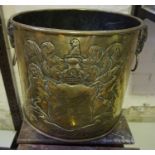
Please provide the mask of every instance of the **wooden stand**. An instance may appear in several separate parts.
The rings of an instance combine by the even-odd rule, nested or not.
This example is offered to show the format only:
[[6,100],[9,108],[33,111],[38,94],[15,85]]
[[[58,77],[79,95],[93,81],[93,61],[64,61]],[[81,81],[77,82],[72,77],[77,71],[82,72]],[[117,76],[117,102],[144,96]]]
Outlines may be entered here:
[[[88,142],[73,143],[69,143],[63,142],[44,136],[37,132],[24,121],[17,141],[19,150],[39,149],[54,150],[102,150],[125,149],[130,149],[124,147],[124,144],[133,144],[134,142],[132,135],[126,120],[124,116],[122,116],[119,121],[118,123],[111,133],[107,135],[100,139]],[[133,148],[131,149],[135,149],[137,148]]]

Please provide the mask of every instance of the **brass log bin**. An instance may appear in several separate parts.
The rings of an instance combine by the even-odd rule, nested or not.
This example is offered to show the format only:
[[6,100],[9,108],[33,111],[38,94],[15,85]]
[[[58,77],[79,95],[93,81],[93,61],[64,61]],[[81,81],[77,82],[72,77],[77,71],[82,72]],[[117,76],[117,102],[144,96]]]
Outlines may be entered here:
[[134,71],[137,66],[137,56],[141,51],[147,36],[147,29],[142,20],[132,16],[123,14],[92,10],[68,9],[59,9],[57,10],[40,10],[20,13],[10,18],[8,27],[10,38],[12,45],[15,49],[20,74],[24,104],[23,110],[26,119],[36,130],[45,135],[66,142],[76,142],[87,141],[102,137],[111,131],[120,118],[123,98],[127,84],[132,62],[136,57],[136,65]]

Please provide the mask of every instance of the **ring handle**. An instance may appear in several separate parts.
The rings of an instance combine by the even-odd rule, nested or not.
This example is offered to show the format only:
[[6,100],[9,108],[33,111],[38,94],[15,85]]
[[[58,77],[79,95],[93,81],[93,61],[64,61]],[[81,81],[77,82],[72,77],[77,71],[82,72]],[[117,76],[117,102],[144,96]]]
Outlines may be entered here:
[[144,46],[144,44],[147,39],[148,34],[148,30],[146,25],[145,25],[140,29],[138,37],[137,46],[135,54],[136,58],[136,62],[134,68],[130,71],[135,71],[137,69],[138,65],[138,55],[141,53]]
[[15,48],[14,39],[14,28],[11,18],[8,22],[7,27],[9,37],[12,48]]
[[[12,48],[15,48],[14,39],[14,27],[11,21],[12,20],[9,20],[7,26],[8,33],[10,42]],[[14,53],[12,63],[14,67],[16,63],[16,53]]]

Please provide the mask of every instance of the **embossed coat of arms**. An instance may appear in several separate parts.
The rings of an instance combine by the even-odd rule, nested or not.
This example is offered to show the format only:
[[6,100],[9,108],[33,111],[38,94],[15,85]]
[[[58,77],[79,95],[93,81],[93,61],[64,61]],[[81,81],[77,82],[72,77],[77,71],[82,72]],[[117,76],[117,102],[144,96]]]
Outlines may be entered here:
[[[26,62],[28,67],[29,87],[27,91],[28,105],[29,110],[32,115],[33,119],[42,119],[46,123],[54,125],[64,130],[71,131],[80,129],[95,125],[97,123],[109,121],[109,119],[113,117],[114,106],[116,98],[118,94],[118,79],[124,66],[125,59],[122,54],[123,48],[121,43],[117,42],[112,44],[106,48],[103,48],[97,45],[91,45],[88,50],[87,55],[82,53],[81,48],[80,41],[76,38],[72,38],[68,44],[68,50],[64,56],[59,56],[53,43],[49,41],[38,44],[33,40],[26,40],[25,45],[25,54]],[[108,120],[106,119],[108,116]]]

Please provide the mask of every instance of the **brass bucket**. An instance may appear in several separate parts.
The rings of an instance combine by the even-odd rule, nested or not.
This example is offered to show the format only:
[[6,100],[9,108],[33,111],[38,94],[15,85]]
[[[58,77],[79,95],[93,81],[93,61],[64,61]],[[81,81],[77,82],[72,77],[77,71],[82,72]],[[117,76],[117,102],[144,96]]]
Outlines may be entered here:
[[130,71],[130,67],[134,56],[140,53],[146,40],[147,30],[142,20],[132,16],[115,13],[110,13],[101,11],[87,10],[45,10],[26,12],[15,15],[10,19],[9,28],[10,37],[12,44],[15,48],[20,75],[24,101],[24,111],[25,117],[32,126],[44,135],[60,140],[70,142],[75,142],[86,141],[101,137],[108,133],[115,125],[120,117],[123,98],[127,84]]

